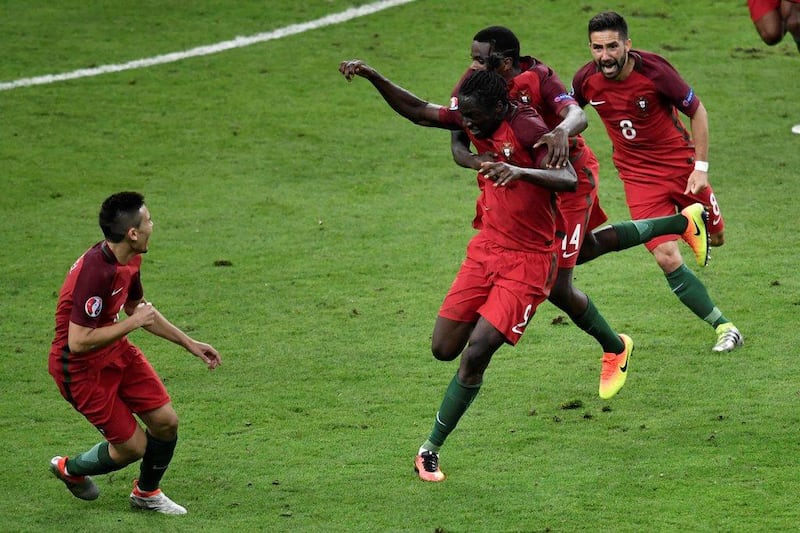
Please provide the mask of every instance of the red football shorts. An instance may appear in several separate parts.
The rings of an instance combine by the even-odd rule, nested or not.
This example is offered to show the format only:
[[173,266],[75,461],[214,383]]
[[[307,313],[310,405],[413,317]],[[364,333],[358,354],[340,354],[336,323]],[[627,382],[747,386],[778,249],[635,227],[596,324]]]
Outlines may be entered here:
[[[709,187],[697,194],[684,194],[688,175],[683,175],[671,178],[665,177],[657,181],[653,180],[646,183],[638,182],[633,182],[623,179],[626,200],[632,219],[636,220],[673,215],[680,210],[693,203],[699,202],[707,208],[709,216],[707,226],[710,234],[716,234],[724,231],[724,221],[720,207],[713,192],[713,188]],[[646,248],[651,251],[664,242],[675,241],[681,237],[678,235],[665,235],[656,237],[645,244]]]
[[503,248],[486,239],[479,232],[470,242],[467,248],[467,255],[439,311],[439,316],[455,321],[475,323],[481,316],[505,336],[508,343],[513,345],[517,343],[539,305],[546,300],[553,282],[556,269],[556,256],[552,253],[520,252]]
[[578,177],[578,189],[574,192],[559,193],[559,209],[556,219],[556,233],[558,237],[558,269],[570,269],[575,267],[586,232],[592,230],[607,221],[607,215],[600,206],[597,194],[598,188],[599,163],[592,152],[586,148],[578,159],[572,162]]
[[748,0],[748,5],[752,22],[755,22],[771,11],[777,10],[780,8],[781,0]]
[[[144,413],[161,407],[170,402],[170,398],[161,380],[142,352],[134,345],[125,340],[120,343],[120,348],[114,351],[107,364],[100,368],[91,368],[75,374],[69,374],[69,379],[63,379],[58,372],[51,372],[63,397],[104,435],[107,441],[113,444],[118,444],[131,439],[138,425],[133,413]],[[51,356],[51,366],[55,362]]]

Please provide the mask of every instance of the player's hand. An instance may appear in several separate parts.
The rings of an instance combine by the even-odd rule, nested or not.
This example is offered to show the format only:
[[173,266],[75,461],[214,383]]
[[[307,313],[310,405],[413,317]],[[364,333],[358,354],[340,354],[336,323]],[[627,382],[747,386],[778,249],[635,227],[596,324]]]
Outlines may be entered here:
[[521,175],[519,168],[503,162],[495,162],[482,162],[480,170],[481,174],[486,178],[494,182],[494,187],[503,186],[512,181],[519,179]]
[[690,175],[687,181],[687,185],[684,194],[696,194],[704,190],[710,185],[707,172],[696,170],[694,170]]
[[475,170],[480,171],[484,162],[492,162],[496,161],[497,157],[496,153],[489,152],[485,152],[480,154],[472,154],[472,160],[475,164],[471,167]]
[[206,343],[195,341],[194,340],[188,348],[190,352],[202,360],[211,371],[221,364],[221,357],[214,347]]
[[547,145],[547,154],[543,160],[543,164],[545,168],[552,169],[565,168],[569,161],[569,138],[566,132],[559,128],[557,128],[543,135],[534,146],[534,149],[543,145]]
[[133,313],[129,319],[133,319],[137,321],[140,327],[147,327],[153,325],[155,320],[157,311],[151,303],[143,301],[136,306]]
[[347,81],[351,81],[356,76],[360,76],[368,79],[370,76],[374,75],[376,71],[371,67],[362,61],[357,59],[345,61],[340,62],[339,69],[340,73],[345,77]]

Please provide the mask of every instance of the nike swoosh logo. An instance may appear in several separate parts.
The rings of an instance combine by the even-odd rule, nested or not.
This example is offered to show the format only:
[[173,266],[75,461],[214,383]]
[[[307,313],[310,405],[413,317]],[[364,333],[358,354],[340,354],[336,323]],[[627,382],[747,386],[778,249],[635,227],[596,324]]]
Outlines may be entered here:
[[694,234],[696,236],[702,235],[699,227],[697,223],[695,222],[694,222],[696,230]]
[[589,103],[590,105],[595,106],[601,105],[607,102],[605,101],[598,101],[590,100]]
[[577,251],[573,252],[571,252],[569,253],[565,252],[562,254],[563,258],[567,259],[577,254],[579,252]]
[[620,372],[624,373],[627,371],[628,363],[628,358],[626,358],[626,361],[624,366],[622,367],[620,367]]
[[437,410],[436,417],[436,421],[442,426],[446,428],[448,426],[440,419],[439,414],[439,413]]
[[712,225],[716,225],[720,222],[721,218],[721,216],[719,216],[712,220]]
[[112,291],[111,295],[114,296],[123,290],[123,288],[119,288],[117,289]]

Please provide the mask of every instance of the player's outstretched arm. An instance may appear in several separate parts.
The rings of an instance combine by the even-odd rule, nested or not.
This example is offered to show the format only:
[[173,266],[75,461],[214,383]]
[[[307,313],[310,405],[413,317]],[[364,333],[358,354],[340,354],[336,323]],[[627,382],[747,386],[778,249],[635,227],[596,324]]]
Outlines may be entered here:
[[386,78],[373,68],[360,60],[356,60],[342,61],[339,66],[340,73],[349,81],[358,76],[369,80],[395,112],[418,125],[454,130],[461,127],[457,124],[447,124],[441,121],[439,113],[442,106],[425,101]]
[[[207,365],[209,369],[213,369],[221,364],[221,359],[219,354],[215,348],[209,344],[195,340],[169,321],[149,302],[141,301],[133,310],[131,318],[136,317],[137,314],[146,312],[152,314],[152,321],[148,324],[143,325],[144,329],[153,334],[170,341],[183,347],[188,351],[199,358]],[[129,307],[126,304],[126,313]]]
[[577,186],[577,177],[571,164],[564,168],[554,169],[524,168],[502,162],[483,162],[480,171],[483,176],[495,182],[494,186],[503,186],[515,180],[524,180],[547,189],[559,192],[575,191]]

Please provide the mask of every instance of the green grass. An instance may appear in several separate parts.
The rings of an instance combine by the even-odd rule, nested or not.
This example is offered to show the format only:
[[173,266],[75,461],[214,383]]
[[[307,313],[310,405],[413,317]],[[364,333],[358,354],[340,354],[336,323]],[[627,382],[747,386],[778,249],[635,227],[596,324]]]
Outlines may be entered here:
[[[558,325],[559,310],[545,303],[520,344],[497,353],[480,394],[442,451],[445,484],[422,484],[410,465],[457,364],[435,362],[428,351],[435,314],[464,254],[476,192],[473,174],[452,164],[446,132],[418,128],[394,115],[364,79],[347,84],[336,71],[340,60],[360,57],[422,97],[444,103],[467,62],[471,35],[484,26],[503,23],[518,32],[525,50],[553,65],[567,85],[576,69],[589,59],[585,30],[589,17],[606,6],[555,1],[462,3],[420,0],[364,18],[229,52],[133,71],[0,92],[0,214],[0,354],[0,438],[4,445],[0,530],[138,531],[143,527],[216,531],[770,531],[794,529],[800,519],[795,494],[800,473],[796,315],[800,304],[795,206],[800,138],[789,133],[800,112],[794,92],[800,57],[789,41],[771,49],[760,43],[743,3],[631,0],[613,6],[628,17],[634,46],[664,53],[691,83],[711,113],[711,180],[725,213],[727,243],[698,276],[747,337],[745,348],[731,355],[712,355],[713,332],[678,303],[644,247],[606,257],[577,269],[575,278],[612,324],[637,341],[628,384],[612,402],[598,400],[599,349],[572,325]],[[179,348],[140,332],[132,334],[165,380],[181,419],[180,442],[164,490],[190,512],[181,519],[129,512],[126,501],[136,466],[98,479],[102,497],[92,504],[73,499],[46,469],[50,456],[87,450],[100,437],[59,395],[46,369],[57,290],[74,258],[100,238],[95,214],[106,195],[125,188],[144,192],[157,226],[142,274],[147,297],[176,324],[220,349],[225,365],[211,374]],[[271,30],[345,10],[350,1],[199,2],[34,3],[9,0],[0,9],[0,81],[122,62]],[[605,131],[591,110],[586,138],[601,160],[601,200],[613,221],[628,218]]]

